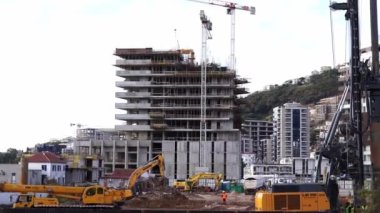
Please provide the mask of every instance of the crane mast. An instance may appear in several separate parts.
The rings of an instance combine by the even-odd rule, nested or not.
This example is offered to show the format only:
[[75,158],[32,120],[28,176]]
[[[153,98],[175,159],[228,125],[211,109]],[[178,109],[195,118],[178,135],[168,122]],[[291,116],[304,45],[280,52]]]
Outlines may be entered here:
[[219,6],[228,8],[227,9],[227,14],[232,16],[231,17],[231,31],[230,52],[230,60],[229,65],[231,70],[236,70],[236,66],[235,47],[235,11],[236,9],[251,12],[249,13],[253,15],[257,12],[256,11],[255,7],[247,6],[240,5],[236,3],[223,1],[219,0],[211,0],[207,1],[195,0],[190,0],[190,1],[207,4]]
[[201,98],[200,127],[200,131],[199,154],[199,167],[205,167],[206,165],[204,153],[200,150],[205,150],[204,146],[207,140],[207,131],[206,116],[207,94],[206,79],[207,81],[207,40],[212,38],[210,31],[212,30],[212,22],[208,19],[203,10],[200,10],[200,18],[202,25],[202,43],[201,66]]

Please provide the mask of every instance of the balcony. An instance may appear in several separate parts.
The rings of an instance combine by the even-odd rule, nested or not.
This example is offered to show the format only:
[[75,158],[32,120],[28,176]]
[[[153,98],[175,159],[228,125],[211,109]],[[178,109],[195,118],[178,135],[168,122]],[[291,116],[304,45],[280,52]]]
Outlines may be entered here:
[[124,131],[150,131],[151,129],[149,125],[115,125],[115,130]]
[[150,112],[149,114],[150,118],[157,118],[155,119],[164,118],[165,117],[165,113],[163,112]]
[[159,129],[165,129],[169,126],[167,124],[163,123],[154,123],[156,124],[151,124],[151,128],[154,129],[158,130]]
[[115,119],[120,120],[150,120],[150,117],[146,114],[116,114],[115,117]]
[[136,60],[134,59],[135,60],[127,59],[129,60],[125,59],[120,59],[116,60],[116,66],[131,65],[147,65],[152,63],[151,59],[140,59]]
[[146,109],[151,108],[151,104],[147,103],[116,103],[115,106],[115,108],[120,109]]
[[[166,98],[171,99],[186,98],[199,99],[201,94],[199,93],[185,94],[187,93],[152,93],[150,97],[153,98],[159,99]],[[232,98],[232,95],[228,94],[220,94],[214,93],[210,93],[208,94],[207,95],[207,99],[212,99],[214,98],[219,99],[223,98],[227,99]]]
[[146,87],[151,85],[151,82],[149,81],[118,81],[120,82],[116,82],[116,87],[124,88],[131,87]]
[[124,77],[137,76],[151,76],[152,74],[150,70],[120,70],[116,72],[116,75],[120,77]]
[[151,93],[147,92],[116,92],[115,95],[116,98],[143,98],[150,97]]

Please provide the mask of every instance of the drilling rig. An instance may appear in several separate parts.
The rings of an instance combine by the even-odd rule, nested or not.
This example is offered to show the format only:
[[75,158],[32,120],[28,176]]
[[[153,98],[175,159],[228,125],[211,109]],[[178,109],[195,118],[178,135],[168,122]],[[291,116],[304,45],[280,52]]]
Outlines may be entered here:
[[[343,152],[350,157],[352,163],[347,171],[354,181],[355,205],[362,205],[365,201],[358,199],[358,192],[364,188],[363,146],[365,142],[370,145],[372,166],[372,188],[374,192],[380,190],[380,123],[380,84],[379,61],[379,53],[377,19],[377,4],[376,0],[370,0],[372,55],[371,69],[367,61],[361,61],[359,14],[358,0],[347,0],[347,3],[332,3],[330,6],[332,10],[341,10],[345,11],[345,17],[348,22],[349,20],[351,41],[350,43],[351,55],[349,63],[350,67],[350,75],[337,110],[321,150],[317,165],[316,172],[315,181],[318,182],[322,156],[330,160],[330,170],[326,178],[327,184],[330,180],[331,175],[335,174],[339,166],[342,162],[341,155]],[[349,95],[349,104],[349,127],[347,131],[351,134],[347,141],[350,145],[348,149],[344,149],[339,143],[334,143],[333,140],[343,112],[343,105]],[[374,196],[374,204],[379,204],[379,198]],[[362,110],[365,105],[366,111]]]

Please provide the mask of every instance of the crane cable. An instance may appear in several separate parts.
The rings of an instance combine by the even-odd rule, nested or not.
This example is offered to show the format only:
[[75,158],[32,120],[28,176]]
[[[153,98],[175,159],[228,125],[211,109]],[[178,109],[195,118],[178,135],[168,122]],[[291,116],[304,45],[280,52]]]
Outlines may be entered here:
[[[335,44],[333,24],[332,10],[330,8],[330,29],[332,49],[333,64],[333,68],[337,67],[336,66],[335,50]],[[330,6],[332,3],[332,1],[330,0]]]

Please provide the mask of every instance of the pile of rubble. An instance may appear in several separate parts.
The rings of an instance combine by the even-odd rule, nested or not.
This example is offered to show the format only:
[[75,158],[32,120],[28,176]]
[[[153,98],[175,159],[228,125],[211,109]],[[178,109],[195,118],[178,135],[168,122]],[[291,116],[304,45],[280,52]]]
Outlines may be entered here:
[[228,199],[226,204],[222,203],[219,193],[213,192],[181,192],[174,188],[168,186],[168,182],[166,178],[149,178],[139,182],[138,191],[135,197],[130,200],[126,201],[125,205],[120,208],[125,209],[182,209],[205,210],[253,210],[253,200],[252,196],[247,196],[243,194],[238,194],[234,192],[229,193]]
[[126,203],[125,207],[128,208],[166,208],[187,209],[199,209],[204,207],[206,203],[204,200],[195,201],[193,200],[189,200],[186,196],[179,192],[175,190],[169,188],[165,190],[155,191],[151,191],[143,193],[128,201]]

